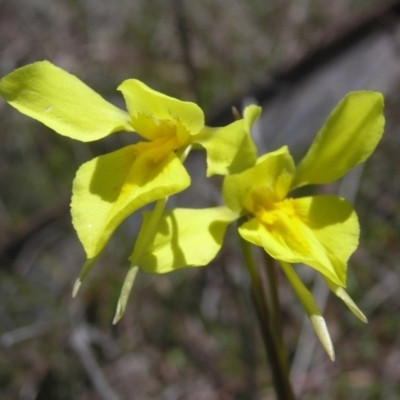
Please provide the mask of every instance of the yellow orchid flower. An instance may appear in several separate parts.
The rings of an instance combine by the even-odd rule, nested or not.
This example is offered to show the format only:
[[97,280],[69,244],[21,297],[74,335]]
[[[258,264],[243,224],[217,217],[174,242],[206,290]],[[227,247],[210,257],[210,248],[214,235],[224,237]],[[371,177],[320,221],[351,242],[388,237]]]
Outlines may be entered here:
[[195,103],[181,101],[157,92],[135,79],[127,79],[117,88],[122,92],[128,111],[121,110],[108,102],[77,78],[47,61],[42,61],[25,66],[12,72],[0,80],[0,95],[11,105],[21,112],[41,122],[62,135],[85,142],[97,140],[118,131],[134,131],[146,140],[96,158],[82,165],[79,169],[74,180],[71,207],[74,226],[88,258],[84,268],[86,274],[119,224],[140,207],[183,190],[190,185],[190,178],[182,164],[184,152],[196,143],[207,151],[207,175],[234,173],[253,165],[256,159],[256,150],[249,135],[250,126],[260,113],[260,107],[252,106],[247,108],[243,119],[222,128],[204,127],[204,113]]
[[336,107],[316,137],[309,150],[297,168],[286,146],[260,157],[254,166],[241,173],[226,176],[223,185],[223,196],[227,207],[199,210],[175,209],[165,213],[153,242],[142,259],[141,267],[150,272],[162,273],[188,266],[206,265],[215,257],[221,246],[226,227],[233,221],[245,216],[246,220],[237,230],[243,239],[262,248],[272,257],[280,262],[282,268],[295,290],[328,353],[333,359],[333,348],[323,319],[311,295],[298,278],[290,263],[303,263],[318,271],[335,294],[342,299],[354,314],[364,321],[365,317],[345,291],[348,259],[358,246],[359,228],[357,216],[351,205],[345,199],[332,195],[324,195],[296,198],[289,196],[292,190],[305,185],[329,183],[340,178],[350,169],[366,160],[371,154],[382,136],[384,125],[382,94],[375,92],[361,91],[348,94]]

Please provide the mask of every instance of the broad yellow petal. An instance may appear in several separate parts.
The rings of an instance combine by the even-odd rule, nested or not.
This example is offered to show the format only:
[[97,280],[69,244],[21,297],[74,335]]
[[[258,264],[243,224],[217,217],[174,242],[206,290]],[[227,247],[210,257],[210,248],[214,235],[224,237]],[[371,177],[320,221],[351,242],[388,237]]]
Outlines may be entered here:
[[[233,212],[226,207],[217,207],[197,210],[191,209],[176,209],[165,212],[159,224],[153,243],[148,247],[139,263],[140,268],[148,272],[159,273],[166,273],[184,267],[194,267],[206,265],[215,258],[222,245],[226,229],[229,224],[238,218],[238,214]],[[143,227],[145,225],[150,213],[145,211]],[[138,242],[140,239],[141,231],[139,235]]]
[[264,155],[258,159],[256,165],[239,174],[229,175],[225,177],[223,187],[223,194],[224,200],[227,206],[234,211],[240,212],[246,210],[253,214],[259,203],[266,201],[275,201],[284,199],[288,192],[294,175],[295,169],[293,160],[289,153],[288,148],[285,146],[278,150]]
[[334,349],[326,323],[316,303],[314,298],[308,289],[306,288],[297,275],[291,265],[286,262],[280,261],[280,264],[284,272],[292,286],[306,313],[321,343],[333,362],[335,358]]
[[239,228],[239,232],[243,238],[264,248],[273,258],[292,263],[304,263],[314,268],[329,279],[335,284],[342,287],[346,286],[347,261],[358,245],[359,230],[358,219],[351,205],[344,199],[335,196],[324,195],[297,199],[286,199],[269,212],[264,213],[244,224]]
[[342,177],[347,171],[366,160],[371,154],[380,140],[384,130],[383,97],[381,93],[369,91],[351,92],[338,104],[318,133],[308,152],[298,166],[293,184],[293,188],[309,184],[323,184],[332,182]]
[[205,127],[198,136],[194,139],[196,143],[200,143],[205,149],[207,153],[207,177],[216,174],[225,175],[238,173],[254,165],[256,161],[257,151],[250,135],[251,127],[261,112],[261,107],[252,105],[246,108],[244,112],[244,118],[224,127],[216,128]]
[[121,110],[105,100],[76,77],[46,61],[42,61],[25,66],[12,72],[0,81],[0,94],[8,103],[24,114],[41,122],[62,135],[85,142],[97,140],[106,136],[113,132],[124,130],[131,131],[133,130],[129,122],[130,118],[126,111]]
[[195,103],[182,101],[168,96],[153,90],[143,83],[134,79],[130,79],[124,81],[118,88],[122,93],[125,99],[128,110],[132,118],[132,124],[136,132],[148,140],[153,140],[165,136],[176,135],[181,143],[185,143],[189,136],[196,134],[204,127],[204,113]]
[[162,155],[163,149],[155,145],[158,143],[139,143],[96,158],[82,165],[78,171],[73,184],[72,210],[73,223],[89,259],[94,258],[103,248],[118,225],[134,211],[147,204],[185,189],[190,183],[190,178],[179,160],[172,151],[166,151]]

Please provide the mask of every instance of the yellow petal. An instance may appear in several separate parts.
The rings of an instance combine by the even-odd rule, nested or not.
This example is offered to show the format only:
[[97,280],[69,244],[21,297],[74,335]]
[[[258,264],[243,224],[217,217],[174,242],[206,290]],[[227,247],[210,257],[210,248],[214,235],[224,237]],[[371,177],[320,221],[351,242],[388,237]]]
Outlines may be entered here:
[[147,204],[185,189],[190,183],[190,178],[179,160],[173,152],[169,151],[162,155],[163,149],[156,146],[157,143],[139,143],[96,158],[82,165],[78,171],[73,186],[72,209],[73,223],[89,259],[99,254],[118,225],[134,211]]
[[[166,273],[180,268],[206,265],[215,258],[222,245],[225,232],[228,225],[238,218],[238,214],[231,211],[226,207],[217,207],[197,210],[191,209],[176,209],[165,212],[159,224],[153,243],[148,247],[139,263],[141,268],[148,272],[159,273]],[[143,227],[150,214],[145,211]],[[139,235],[138,242],[140,239],[141,231]]]
[[205,149],[207,153],[207,176],[218,174],[223,175],[239,173],[255,164],[257,152],[250,135],[251,127],[261,112],[261,107],[252,105],[246,108],[244,112],[244,119],[236,121],[224,127],[216,128],[205,127],[198,136],[194,139],[196,143],[200,143]]
[[290,264],[280,261],[280,264],[285,274],[290,282],[308,317],[321,343],[333,362],[335,358],[334,349],[326,323],[310,291],[306,288],[297,275]]
[[181,142],[185,142],[187,136],[196,134],[204,127],[204,112],[194,103],[181,101],[158,92],[150,88],[140,81],[134,79],[130,79],[123,82],[118,88],[122,93],[125,99],[128,110],[132,118],[132,124],[136,132],[148,140],[152,140],[170,135],[176,135]]
[[358,245],[359,230],[358,219],[351,205],[344,199],[335,196],[324,195],[297,199],[287,199],[265,215],[259,214],[258,219],[254,218],[240,227],[239,232],[243,238],[254,244],[261,246],[274,258],[292,263],[303,263],[314,268],[337,285],[342,287],[346,286],[347,261]]
[[231,210],[239,212],[246,210],[251,213],[254,213],[258,202],[284,199],[290,188],[295,169],[293,160],[290,155],[287,147],[285,146],[278,150],[264,155],[258,159],[256,165],[239,174],[228,175],[224,180],[223,189],[223,195],[225,203]]
[[336,107],[317,135],[308,152],[298,166],[292,188],[298,187],[308,184],[322,184],[332,182],[342,177],[347,171],[366,160],[372,153],[382,136],[384,127],[383,104],[383,97],[381,93],[369,91],[361,91],[348,94]]
[[14,71],[0,80],[0,95],[11,105],[24,114],[41,122],[62,135],[85,142],[96,140],[104,137],[113,132],[124,130],[131,131],[133,130],[129,123],[130,117],[126,111],[121,110],[105,100],[76,77],[46,61],[42,61],[25,66]]

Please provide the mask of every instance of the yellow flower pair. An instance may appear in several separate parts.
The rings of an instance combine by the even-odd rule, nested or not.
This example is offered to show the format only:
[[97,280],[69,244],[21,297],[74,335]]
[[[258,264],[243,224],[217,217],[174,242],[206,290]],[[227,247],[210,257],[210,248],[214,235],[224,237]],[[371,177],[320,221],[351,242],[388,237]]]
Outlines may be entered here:
[[[166,273],[182,267],[207,265],[221,248],[227,225],[240,218],[246,219],[237,230],[243,239],[262,248],[279,262],[311,319],[318,314],[315,304],[289,264],[304,263],[318,271],[330,287],[360,319],[366,319],[344,290],[348,259],[358,245],[359,229],[357,217],[352,207],[345,199],[330,195],[295,198],[290,195],[293,190],[306,185],[325,184],[339,179],[350,169],[366,160],[375,148],[384,131],[383,98],[380,93],[365,91],[349,93],[336,107],[318,134],[302,161],[296,166],[286,146],[256,159],[256,149],[250,137],[250,128],[262,110],[256,106],[246,108],[243,119],[221,128],[205,127],[203,111],[195,104],[178,100],[158,93],[135,79],[125,80],[119,87],[126,102],[127,112],[113,106],[75,77],[44,60],[13,71],[0,81],[0,94],[10,104],[23,113],[42,122],[60,134],[82,141],[97,140],[119,130],[134,131],[146,140],[96,158],[80,166],[73,184],[72,209],[73,223],[87,255],[87,260],[75,291],[119,224],[132,213],[144,205],[164,199],[190,186],[190,178],[182,164],[191,146],[196,145],[205,149],[207,154],[207,175],[217,174],[226,175],[223,186],[224,206],[196,210],[190,209],[164,210],[165,201],[153,213],[145,212],[143,224],[131,260],[134,266],[153,273]],[[119,315],[123,313],[133,278],[132,274],[125,288],[125,299],[120,306]]]

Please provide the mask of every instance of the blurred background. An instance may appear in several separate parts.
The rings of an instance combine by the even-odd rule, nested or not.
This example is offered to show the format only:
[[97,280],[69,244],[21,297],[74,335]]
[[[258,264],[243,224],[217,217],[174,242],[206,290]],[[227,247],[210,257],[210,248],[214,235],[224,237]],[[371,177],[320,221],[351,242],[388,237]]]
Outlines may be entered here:
[[[328,294],[309,269],[297,267],[319,300],[336,348],[336,362],[331,362],[304,321],[304,313],[284,279],[279,279],[285,335],[293,365],[292,378],[299,399],[400,399],[400,279],[399,275],[400,181],[400,2],[376,0],[337,0],[333,2],[306,0],[112,0],[0,0],[0,76],[31,62],[46,59],[71,72],[116,105],[125,107],[116,88],[126,78],[138,78],[157,90],[178,98],[198,102],[204,110],[210,125],[223,125],[231,120],[230,107],[259,102],[265,110],[253,133],[261,153],[288,143],[293,154],[301,156],[336,103],[350,90],[372,89],[385,93],[387,126],[384,138],[364,168],[355,170],[339,184],[321,190],[338,193],[353,201],[362,227],[361,242],[349,265],[348,291],[370,320],[367,326],[356,319],[339,300]],[[119,292],[129,264],[128,260],[141,220],[139,211],[119,228],[75,299],[71,299],[72,286],[84,261],[84,254],[71,224],[69,205],[72,178],[81,163],[137,140],[135,135],[122,133],[88,145],[62,137],[14,110],[0,98],[0,400],[128,399],[259,400],[274,399],[271,376],[250,298],[248,279],[242,263],[233,229],[228,231],[224,249],[209,267],[182,270],[160,277],[139,272],[124,319],[116,326],[111,325]],[[193,152],[186,165],[197,184],[171,200],[170,206],[204,207],[220,204],[220,178],[204,179],[203,154]]]

